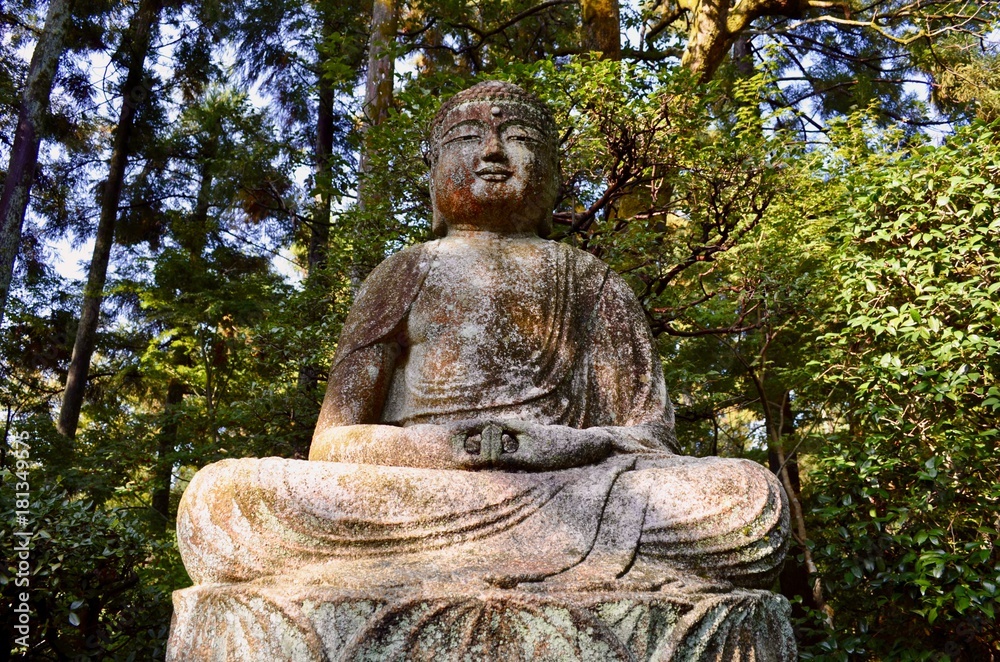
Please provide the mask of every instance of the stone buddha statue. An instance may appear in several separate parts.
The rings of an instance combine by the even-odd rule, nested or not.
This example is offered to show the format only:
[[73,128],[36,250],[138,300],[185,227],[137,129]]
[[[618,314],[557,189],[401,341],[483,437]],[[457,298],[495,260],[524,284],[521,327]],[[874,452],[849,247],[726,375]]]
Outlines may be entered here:
[[487,81],[458,94],[443,105],[430,127],[431,192],[436,240],[397,252],[377,267],[363,284],[343,328],[308,461],[275,458],[227,460],[202,468],[185,491],[178,513],[178,539],[185,567],[197,585],[318,586],[355,595],[400,591],[637,592],[694,595],[770,587],[784,559],[789,511],[781,485],[769,471],[751,461],[677,456],[673,418],[658,357],[640,305],[626,283],[605,264],[581,250],[546,239],[558,188],[557,131],[549,108],[517,86]]

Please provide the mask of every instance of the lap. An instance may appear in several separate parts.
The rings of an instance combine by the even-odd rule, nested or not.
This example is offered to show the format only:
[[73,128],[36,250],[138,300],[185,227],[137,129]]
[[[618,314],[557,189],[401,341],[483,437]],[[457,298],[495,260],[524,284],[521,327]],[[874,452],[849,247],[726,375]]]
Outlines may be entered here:
[[783,493],[776,477],[766,468],[750,460],[725,458],[698,458],[676,456],[669,458],[640,461],[635,470],[622,476],[623,488],[647,501],[646,527],[654,527],[720,519],[745,520],[756,516],[774,502],[781,500]]
[[[768,571],[780,560],[780,548],[787,525],[781,487],[767,469],[749,461],[713,458],[702,459],[665,455],[618,456],[591,467],[540,473],[439,470],[271,458],[227,460],[202,468],[184,494],[178,516],[182,553],[204,579],[235,579],[217,574],[236,556],[248,568],[239,580],[276,572],[275,560],[285,558],[287,549],[295,549],[298,561],[288,558],[291,567],[327,558],[392,553],[469,549],[469,557],[498,558],[517,565],[522,554],[541,548],[549,550],[552,566],[569,565],[589,548],[612,550],[629,558],[634,553],[701,566],[697,559],[774,540],[752,556],[765,558]],[[727,565],[746,565],[743,551]]]
[[212,501],[218,499],[244,501],[265,499],[279,509],[308,510],[319,516],[367,512],[384,520],[432,512],[443,516],[450,512],[467,512],[489,505],[517,500],[529,493],[538,496],[560,490],[568,483],[584,479],[589,472],[585,469],[540,473],[512,473],[489,471],[438,470],[318,461],[291,460],[279,458],[248,458],[215,463],[200,470],[185,493],[185,498]]
[[537,562],[541,575],[575,562],[585,552],[601,518],[601,503],[626,465],[614,462],[557,472],[525,473],[450,471],[266,458],[223,461],[202,469],[185,492],[178,515],[179,538],[186,565],[198,581],[231,579],[234,558],[242,568],[239,581],[327,560],[346,568],[356,560],[375,556],[414,559],[417,554],[428,567],[463,565],[495,569],[523,565],[540,546],[550,552]]
[[[318,516],[365,511],[386,519],[431,511],[443,515],[456,511],[466,512],[488,505],[516,499],[528,493],[553,492],[587,477],[589,468],[539,473],[520,473],[441,470],[272,458],[225,460],[202,468],[185,494],[185,500],[247,500],[264,498],[278,505],[311,511]],[[782,492],[775,476],[765,468],[749,460],[648,455],[639,457],[633,468],[620,474],[615,487],[635,500],[646,503],[647,521],[651,524],[709,519],[759,511]]]

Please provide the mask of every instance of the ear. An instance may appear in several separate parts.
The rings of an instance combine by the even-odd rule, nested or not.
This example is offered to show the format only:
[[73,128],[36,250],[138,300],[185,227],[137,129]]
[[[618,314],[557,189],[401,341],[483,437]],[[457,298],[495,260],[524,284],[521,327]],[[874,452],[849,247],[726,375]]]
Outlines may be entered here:
[[441,215],[438,209],[434,184],[434,166],[432,166],[429,186],[432,210],[432,233],[438,237],[444,237],[448,234],[448,229],[446,221]]
[[547,238],[551,234],[552,228],[552,215],[551,212],[540,220],[538,225],[537,234],[542,238]]
[[553,166],[554,173],[552,177],[551,182],[545,195],[546,197],[537,227],[537,232],[540,237],[547,238],[552,231],[553,227],[553,215],[555,204],[558,198],[559,192],[562,185],[561,180],[561,172],[557,161]]

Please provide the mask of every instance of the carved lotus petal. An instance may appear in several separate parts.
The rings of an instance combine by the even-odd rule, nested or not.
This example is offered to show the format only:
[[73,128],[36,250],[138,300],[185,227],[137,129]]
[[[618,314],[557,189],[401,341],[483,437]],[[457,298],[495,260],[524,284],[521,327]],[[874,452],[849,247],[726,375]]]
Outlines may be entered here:
[[342,658],[346,662],[461,660],[493,660],[505,662],[555,661],[604,662],[626,661],[634,659],[611,631],[586,611],[542,599],[534,600],[501,594],[490,596],[416,600],[388,607],[380,613],[347,645]]

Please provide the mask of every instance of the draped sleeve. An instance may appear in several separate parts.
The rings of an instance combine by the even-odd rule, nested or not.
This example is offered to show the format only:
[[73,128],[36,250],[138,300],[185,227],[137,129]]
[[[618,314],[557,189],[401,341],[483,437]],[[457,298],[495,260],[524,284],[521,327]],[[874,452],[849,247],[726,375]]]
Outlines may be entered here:
[[430,267],[437,241],[407,248],[390,256],[375,268],[361,286],[343,327],[338,346],[331,368],[331,372],[355,352],[390,339],[397,333],[422,286]]
[[363,283],[345,322],[331,368],[325,396],[318,418],[315,436],[321,435],[328,429],[344,425],[377,422],[399,352],[406,342],[406,320],[413,303],[421,289],[429,269],[436,242],[407,248],[389,257],[378,266]]
[[654,347],[650,329],[638,300],[626,282],[608,267],[590,334],[590,358],[591,383],[595,386],[597,420],[591,421],[591,425],[626,427],[642,426],[653,431],[652,436],[661,448],[675,451],[673,411],[668,398],[659,356]]

